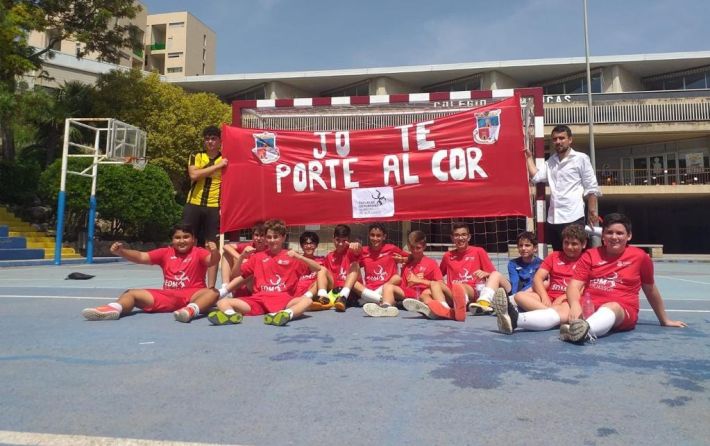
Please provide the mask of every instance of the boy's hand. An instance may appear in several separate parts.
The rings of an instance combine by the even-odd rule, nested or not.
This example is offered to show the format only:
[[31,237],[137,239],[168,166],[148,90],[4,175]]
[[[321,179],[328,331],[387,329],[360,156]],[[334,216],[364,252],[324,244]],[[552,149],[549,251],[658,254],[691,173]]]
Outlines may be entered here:
[[349,250],[356,254],[358,254],[360,253],[362,249],[362,245],[358,242],[351,242],[349,245]]
[[478,279],[486,279],[489,275],[490,274],[482,270],[478,270],[473,273]]
[[670,320],[666,320],[665,322],[661,324],[662,326],[671,327],[683,328],[687,327],[687,323],[686,323],[682,321]]
[[253,246],[246,246],[241,255],[243,258],[247,258],[251,256],[256,250]]
[[118,255],[119,253],[123,248],[123,243],[121,242],[115,242],[111,245],[110,249],[111,253]]
[[294,258],[300,258],[300,254],[294,250],[292,249],[290,250],[288,250],[287,253],[288,256]]
[[205,245],[206,249],[207,249],[210,251],[215,251],[218,249],[216,243],[212,241],[208,241]]

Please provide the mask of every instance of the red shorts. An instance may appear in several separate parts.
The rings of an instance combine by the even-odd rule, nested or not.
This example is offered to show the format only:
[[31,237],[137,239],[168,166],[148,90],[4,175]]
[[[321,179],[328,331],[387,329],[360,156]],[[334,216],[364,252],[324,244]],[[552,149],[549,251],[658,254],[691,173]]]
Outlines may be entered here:
[[262,315],[268,313],[277,312],[286,309],[287,305],[294,297],[287,293],[256,293],[252,295],[244,297],[240,297],[240,299],[248,304],[251,308],[249,312],[244,315],[248,316],[253,316]]
[[205,288],[187,288],[183,289],[147,289],[146,291],[150,293],[154,300],[153,305],[140,308],[145,312],[154,313],[171,312],[182,308],[188,304],[196,293]]
[[615,326],[612,330],[617,332],[624,331],[629,331],[634,329],[638,321],[638,314],[639,310],[624,303],[616,302],[619,306],[620,305],[624,313],[624,318],[622,322],[617,326]]
[[299,297],[304,295],[310,288],[315,282],[315,280],[308,282],[304,281],[300,281],[297,283],[297,287],[294,296]]

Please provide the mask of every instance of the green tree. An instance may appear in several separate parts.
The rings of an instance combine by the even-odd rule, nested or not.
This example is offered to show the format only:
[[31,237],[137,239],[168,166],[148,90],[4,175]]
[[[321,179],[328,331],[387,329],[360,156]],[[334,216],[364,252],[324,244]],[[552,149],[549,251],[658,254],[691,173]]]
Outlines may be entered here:
[[151,164],[160,166],[167,172],[180,196],[181,201],[189,186],[189,182],[186,172],[187,161],[190,153],[201,150],[202,144],[201,133],[205,126],[222,124],[231,120],[231,108],[215,95],[207,93],[189,93],[174,85],[161,81],[157,73],[146,76],[135,70],[128,72],[114,72],[101,76],[97,83],[97,92],[94,110],[96,116],[114,117],[145,130],[148,135],[147,155]]
[[[112,238],[121,237],[138,239],[144,241],[164,241],[168,235],[170,228],[180,220],[181,208],[175,201],[173,188],[165,171],[158,167],[149,165],[142,172],[125,165],[101,165],[99,169],[97,185],[97,212],[98,218],[97,231]],[[71,236],[85,228],[88,211],[91,179],[72,175],[67,177],[66,212],[66,233]],[[61,160],[57,160],[42,173],[39,181],[38,192],[43,199],[56,207],[61,169]],[[74,158],[69,160],[69,168],[75,172],[91,165],[91,160]]]
[[[40,68],[42,64],[42,57],[51,55],[50,50],[58,41],[71,38],[84,44],[77,55],[81,57],[89,52],[98,54],[98,59],[110,62],[119,62],[121,48],[141,49],[140,28],[120,19],[132,19],[143,8],[132,0],[0,0],[0,94],[0,140],[2,144],[4,160],[14,160],[15,148],[12,128],[18,107],[17,90],[17,77],[31,70]],[[29,45],[27,39],[30,32],[52,30],[52,37],[44,48],[36,48]]]

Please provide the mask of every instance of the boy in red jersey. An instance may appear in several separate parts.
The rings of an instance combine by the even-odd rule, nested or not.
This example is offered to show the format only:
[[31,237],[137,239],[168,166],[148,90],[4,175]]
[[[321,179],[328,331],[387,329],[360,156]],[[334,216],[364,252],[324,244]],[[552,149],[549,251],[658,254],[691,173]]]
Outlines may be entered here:
[[467,224],[455,221],[452,225],[452,241],[454,245],[454,249],[445,253],[440,264],[441,273],[447,276],[447,284],[434,285],[432,292],[435,300],[444,301],[443,297],[454,304],[453,319],[460,321],[465,320],[467,303],[473,315],[493,313],[491,302],[495,294],[506,295],[511,289],[510,281],[496,270],[485,250],[479,247],[469,245],[471,235]]
[[[662,297],[654,281],[653,263],[649,256],[639,248],[627,246],[632,236],[631,222],[624,214],[613,213],[603,219],[602,234],[603,246],[586,251],[578,262],[572,280],[567,288],[566,294],[570,305],[569,323],[560,326],[560,338],[564,341],[579,343],[591,341],[612,331],[624,331],[633,330],[637,323],[639,307],[639,292],[642,288],[645,295],[661,325],[672,327],[686,327],[685,322],[668,319]],[[582,308],[580,302],[580,296],[583,288],[590,293],[595,311],[587,320],[582,319]]]
[[[401,281],[398,264],[404,261],[409,254],[394,245],[386,242],[387,233],[382,223],[372,223],[368,228],[368,245],[360,249],[360,263],[364,272],[364,283],[356,282],[353,289],[360,297],[358,304],[363,305],[370,303],[380,304],[385,307],[390,305],[382,300],[382,292],[386,284],[399,285]],[[350,248],[357,252],[360,244],[352,244]]]
[[516,328],[520,328],[533,331],[548,330],[568,321],[570,307],[565,293],[568,284],[572,279],[576,263],[580,258],[587,244],[587,233],[581,225],[573,224],[564,228],[562,232],[563,246],[563,251],[555,251],[547,256],[533,278],[533,291],[522,291],[515,294],[514,299],[518,306],[526,312],[519,313],[508,297],[498,296],[494,298],[493,305],[495,309],[499,331],[506,334],[512,334]]
[[[265,228],[263,222],[258,222],[252,228],[252,241],[248,242],[231,243],[224,245],[224,253],[221,265],[221,274],[223,286],[231,281],[231,279],[240,275],[240,271],[235,267],[240,256],[247,257],[252,251],[258,252],[266,250],[265,235]],[[251,295],[252,283],[251,278],[231,293],[234,297]]]
[[83,309],[82,314],[87,320],[115,320],[131,312],[133,308],[137,307],[148,313],[173,312],[176,321],[187,322],[216,303],[216,296],[199,292],[206,288],[205,277],[208,268],[219,264],[220,256],[216,244],[211,241],[206,242],[207,249],[195,246],[196,242],[193,229],[188,225],[178,225],[173,228],[171,236],[172,240],[171,246],[144,252],[125,248],[122,242],[114,242],[111,247],[111,252],[135,263],[150,265],[159,265],[163,271],[164,282],[162,289],[128,289],[116,301],[104,306]]
[[432,299],[430,286],[432,282],[441,281],[442,277],[441,271],[434,260],[424,255],[426,247],[426,235],[421,231],[415,230],[408,235],[408,247],[411,253],[402,269],[402,282],[401,287],[390,282],[383,285],[382,304],[366,303],[362,309],[371,317],[393,317],[398,315],[399,311],[395,305],[396,301],[402,301],[405,308],[409,311],[419,312],[428,317],[432,317],[432,313],[426,303]]
[[222,298],[231,290],[236,288],[248,278],[254,276],[254,294],[239,298],[223,298],[217,302],[217,310],[209,313],[208,318],[213,325],[233,324],[241,322],[242,315],[264,315],[264,324],[281,326],[302,315],[312,302],[310,297],[294,297],[298,279],[309,271],[319,271],[322,267],[317,263],[292,250],[288,251],[282,248],[286,237],[286,227],[283,221],[274,219],[265,222],[267,250],[259,252],[252,252],[244,262],[241,257],[235,266],[242,274],[234,279],[219,293]]
[[[316,272],[311,271],[299,277],[298,282],[294,296],[305,296],[312,299],[317,292],[318,299],[323,298],[327,299],[327,288],[332,285],[332,280],[329,280],[326,269],[324,268]],[[314,261],[322,266],[325,260],[324,256],[316,256],[315,253],[319,243],[319,237],[316,232],[308,231],[304,231],[299,238],[299,244],[303,252],[303,256]],[[329,301],[325,305],[318,300],[314,300],[309,309],[310,311],[330,309],[332,306]]]
[[[359,266],[360,255],[350,248],[350,241],[351,229],[346,225],[340,224],[335,226],[333,242],[334,244],[334,250],[327,254],[324,262],[324,266],[328,274],[329,282],[332,283],[332,290],[338,292],[334,302],[334,307],[337,312],[344,312],[349,304],[351,290],[352,290],[360,275],[360,264]],[[324,305],[328,303],[328,300],[319,298],[320,303]]]

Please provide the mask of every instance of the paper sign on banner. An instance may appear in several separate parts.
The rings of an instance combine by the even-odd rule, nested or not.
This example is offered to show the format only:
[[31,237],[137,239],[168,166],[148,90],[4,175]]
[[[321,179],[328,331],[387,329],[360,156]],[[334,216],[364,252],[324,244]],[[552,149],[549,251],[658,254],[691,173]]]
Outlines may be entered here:
[[378,188],[361,188],[352,190],[352,217],[359,219],[374,219],[394,216],[395,212],[393,188],[389,187],[382,187]]

